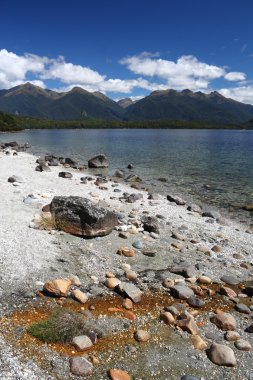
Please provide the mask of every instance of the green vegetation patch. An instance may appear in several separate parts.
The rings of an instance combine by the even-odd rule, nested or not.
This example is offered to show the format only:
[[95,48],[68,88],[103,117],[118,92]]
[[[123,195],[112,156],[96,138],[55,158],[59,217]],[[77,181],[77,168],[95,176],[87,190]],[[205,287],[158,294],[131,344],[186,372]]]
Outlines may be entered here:
[[44,342],[53,343],[64,343],[71,342],[74,337],[85,333],[85,318],[80,314],[75,312],[59,310],[49,316],[47,320],[36,323],[34,323],[28,327],[27,331],[32,335],[40,340]]
[[6,113],[0,112],[0,131],[15,131],[20,130],[20,128],[17,124],[16,119],[15,117]]

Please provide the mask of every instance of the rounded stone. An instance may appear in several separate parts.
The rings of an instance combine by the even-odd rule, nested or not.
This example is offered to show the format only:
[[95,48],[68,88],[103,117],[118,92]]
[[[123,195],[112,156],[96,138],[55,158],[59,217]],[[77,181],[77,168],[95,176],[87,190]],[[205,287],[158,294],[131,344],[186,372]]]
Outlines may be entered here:
[[237,304],[236,304],[235,308],[238,312],[246,314],[250,314],[251,312],[250,308],[245,305],[246,304],[239,303]]
[[141,342],[145,342],[149,340],[150,338],[151,337],[149,332],[144,330],[138,330],[134,333],[134,337],[136,341]]
[[233,351],[230,347],[216,343],[213,343],[210,348],[207,352],[208,358],[215,364],[222,366],[227,366],[232,367],[236,365],[236,359]]
[[133,308],[133,303],[131,299],[127,298],[124,299],[122,304],[125,309],[129,310]]
[[113,289],[118,286],[121,282],[119,279],[115,278],[107,278],[105,284],[109,289]]
[[204,276],[200,276],[197,281],[202,284],[211,284],[212,282],[212,281],[209,277],[202,275]]
[[87,377],[88,376],[92,374],[93,370],[93,366],[86,358],[82,357],[74,357],[70,359],[70,369],[71,373],[77,376]]
[[84,335],[80,335],[82,336],[77,336],[73,338],[72,343],[73,346],[79,351],[84,351],[92,347],[93,345],[92,341],[91,340],[88,336]]
[[143,248],[143,244],[140,240],[136,240],[138,241],[133,242],[132,246],[137,249],[142,249]]
[[234,343],[236,348],[243,351],[250,351],[252,350],[252,346],[251,345],[248,341],[244,340],[239,340]]
[[237,327],[235,318],[234,318],[231,314],[222,312],[218,314],[211,318],[211,322],[213,322],[216,326],[222,330],[235,330],[236,328]]
[[85,293],[78,289],[76,289],[72,291],[72,297],[78,301],[83,304],[87,302],[88,301],[88,297]]
[[240,336],[238,332],[232,331],[227,331],[224,336],[224,338],[228,341],[235,341],[240,340]]
[[132,380],[132,377],[125,371],[117,369],[111,369],[108,371],[108,375],[110,379],[111,380]]

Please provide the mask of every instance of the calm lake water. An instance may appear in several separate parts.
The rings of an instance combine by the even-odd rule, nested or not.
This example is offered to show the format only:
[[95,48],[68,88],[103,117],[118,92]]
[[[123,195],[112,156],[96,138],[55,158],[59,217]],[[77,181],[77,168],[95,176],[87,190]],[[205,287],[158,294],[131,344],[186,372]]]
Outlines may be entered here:
[[[253,216],[248,212],[239,210],[238,207],[247,203],[253,203],[253,131],[211,130],[143,130],[115,129],[113,130],[54,130],[24,131],[13,134],[1,134],[0,141],[6,141],[15,140],[21,143],[29,142],[32,146],[31,151],[37,155],[48,153],[76,159],[78,162],[87,164],[87,160],[98,153],[104,153],[110,160],[109,174],[113,174],[116,168],[126,168],[127,164],[132,163],[135,167],[134,171],[152,188],[162,193],[175,192],[191,200],[201,201],[225,209],[233,216],[249,220]],[[165,177],[168,181],[164,183],[158,182],[158,177]]]

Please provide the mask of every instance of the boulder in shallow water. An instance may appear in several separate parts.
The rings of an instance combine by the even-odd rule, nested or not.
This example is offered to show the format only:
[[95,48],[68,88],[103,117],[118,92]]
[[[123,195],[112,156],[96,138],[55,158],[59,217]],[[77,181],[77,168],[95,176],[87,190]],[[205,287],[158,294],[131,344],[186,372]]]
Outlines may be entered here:
[[77,236],[86,237],[95,237],[108,235],[118,223],[118,219],[116,214],[96,205],[86,198],[74,196],[67,197],[61,196],[53,197],[50,207],[50,211],[55,219],[57,225],[59,225],[59,228],[66,232]]
[[109,162],[106,156],[102,154],[101,154],[91,158],[88,162],[88,167],[91,168],[105,168],[109,167]]
[[168,194],[167,196],[167,200],[171,202],[176,203],[178,205],[185,205],[186,203],[186,201],[185,201],[181,198],[180,197],[175,195],[175,196],[171,194]]

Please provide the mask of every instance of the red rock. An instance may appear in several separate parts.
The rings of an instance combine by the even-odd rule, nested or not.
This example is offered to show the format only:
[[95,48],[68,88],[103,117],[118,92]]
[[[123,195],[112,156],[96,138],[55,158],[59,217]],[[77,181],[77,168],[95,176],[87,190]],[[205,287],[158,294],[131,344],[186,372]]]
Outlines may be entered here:
[[128,310],[129,311],[125,311],[124,316],[126,318],[133,321],[136,320],[137,316],[132,312]]
[[131,257],[135,256],[135,251],[132,249],[128,247],[122,247],[118,249],[117,253],[120,255],[122,255],[126,257]]
[[59,297],[66,297],[72,284],[72,281],[69,279],[54,279],[56,280],[49,281],[44,284],[43,290],[48,293],[54,296]]
[[112,380],[132,380],[132,377],[125,371],[117,369],[110,369],[108,372],[109,378]]

